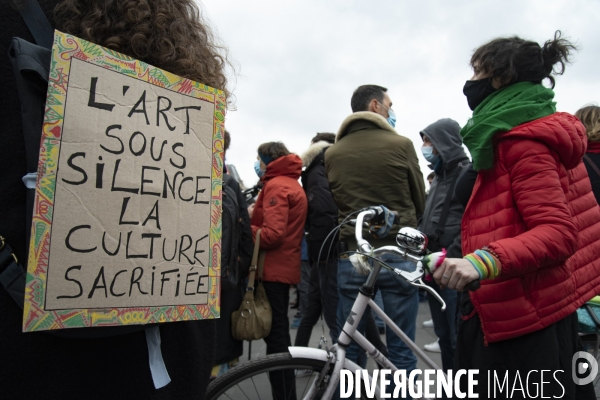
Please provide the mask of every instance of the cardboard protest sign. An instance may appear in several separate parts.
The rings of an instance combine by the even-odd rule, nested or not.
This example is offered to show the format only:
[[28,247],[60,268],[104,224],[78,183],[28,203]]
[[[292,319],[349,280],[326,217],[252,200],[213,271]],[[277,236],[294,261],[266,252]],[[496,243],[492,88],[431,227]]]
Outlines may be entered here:
[[55,35],[40,154],[26,288],[23,330],[30,331],[83,327],[124,325],[214,318],[219,316],[220,255],[223,125],[226,103],[224,92],[173,74],[100,46],[57,31]]

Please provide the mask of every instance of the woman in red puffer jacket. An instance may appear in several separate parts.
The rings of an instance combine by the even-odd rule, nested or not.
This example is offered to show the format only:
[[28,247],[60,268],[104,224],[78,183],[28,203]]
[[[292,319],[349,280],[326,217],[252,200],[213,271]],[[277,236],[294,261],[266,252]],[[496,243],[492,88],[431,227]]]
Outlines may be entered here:
[[473,158],[474,183],[470,188],[468,174],[459,180],[456,190],[468,199],[462,223],[463,259],[447,259],[433,274],[439,285],[459,290],[472,280],[481,280],[480,290],[462,293],[459,302],[460,315],[455,367],[480,369],[480,383],[475,390],[485,397],[489,396],[488,381],[496,373],[501,382],[506,377],[509,383],[500,396],[510,397],[515,381],[532,395],[543,385],[543,394],[564,398],[595,398],[591,384],[581,386],[572,379],[574,354],[582,347],[577,332],[576,309],[600,291],[600,215],[582,159],[587,143],[585,129],[573,115],[556,112],[553,91],[541,84],[546,78],[554,88],[553,67],[559,65],[561,74],[570,52],[575,48],[558,33],[541,47],[536,43],[515,37],[495,39],[477,49],[470,60],[475,76],[465,84],[464,92],[474,114],[460,133]]
[[302,161],[300,157],[289,152],[282,142],[269,142],[259,146],[255,169],[264,184],[252,213],[251,222],[253,236],[256,237],[257,230],[261,228],[260,239],[260,248],[266,250],[264,265],[263,284],[273,312],[271,333],[265,339],[267,346],[267,354],[285,352],[291,344],[289,329],[288,310],[290,285],[300,283],[301,245],[307,211],[307,201],[304,191],[298,181],[302,171]]

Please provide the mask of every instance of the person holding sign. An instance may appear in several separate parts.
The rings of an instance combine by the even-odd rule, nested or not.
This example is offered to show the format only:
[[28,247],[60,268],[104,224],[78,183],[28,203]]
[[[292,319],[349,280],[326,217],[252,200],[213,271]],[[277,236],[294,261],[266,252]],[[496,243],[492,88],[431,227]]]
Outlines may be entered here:
[[[289,152],[282,142],[270,142],[259,145],[255,169],[264,184],[252,213],[251,222],[253,237],[260,228],[260,248],[265,251],[264,260],[263,285],[272,309],[272,327],[269,335],[264,339],[267,345],[267,354],[286,352],[291,343],[288,314],[289,294],[290,285],[300,283],[301,245],[308,207],[306,196],[298,181],[302,171],[302,161],[300,157]],[[272,372],[270,376],[275,398],[291,398],[284,388],[293,388],[294,376],[281,377],[282,372]]]
[[[158,325],[160,342],[150,345],[142,325],[137,331],[124,327],[78,328],[65,331],[22,333],[23,311],[4,288],[0,286],[0,351],[3,398],[36,399],[52,398],[69,399],[160,399],[203,398],[208,382],[215,351],[215,324],[214,320],[179,322]],[[161,153],[168,167],[183,171],[165,177],[167,169],[148,164],[137,179],[137,192],[121,190],[136,188],[123,186],[119,176],[131,172],[114,162],[111,167],[106,159],[113,154],[107,151],[103,158],[90,160],[94,146],[81,146],[80,155],[72,152],[70,165],[63,172],[75,174],[60,183],[72,190],[82,187],[113,193],[123,193],[123,207],[118,209],[117,220],[124,231],[121,246],[103,249],[102,232],[80,225],[61,242],[76,254],[106,254],[106,250],[120,257],[125,253],[128,258],[149,260],[154,253],[158,258],[158,230],[166,230],[173,222],[166,216],[164,206],[170,198],[177,202],[208,208],[197,189],[196,176],[186,175],[184,146],[177,145],[184,136],[199,128],[190,117],[193,110],[176,111],[180,126],[166,110],[177,96],[151,99],[148,92],[148,104],[141,101],[132,106],[131,122],[136,118],[150,130],[177,128],[164,152],[150,152],[159,148],[161,141],[152,148],[152,137],[144,129],[127,131],[116,128],[104,135],[104,148],[120,152],[119,140],[127,157],[160,159]],[[54,28],[87,41],[134,58],[174,74],[227,92],[227,81],[224,71],[228,57],[216,43],[210,28],[201,17],[193,0],[114,1],[96,0],[39,1],[43,11],[35,17],[33,28],[41,27],[45,13]],[[7,73],[1,77],[5,96],[0,116],[3,123],[0,162],[2,177],[0,184],[0,235],[12,246],[15,257],[23,266],[27,261],[27,225],[26,188],[21,180],[27,173],[24,131],[32,121],[39,121],[36,132],[42,132],[42,114],[21,118],[15,76]],[[65,275],[65,291],[49,300],[59,303],[79,295],[82,302],[105,298],[115,302],[142,294],[141,299],[150,303],[162,295],[181,296],[200,293],[206,280],[198,273],[186,271],[182,278],[177,278],[177,273],[157,272],[132,268],[133,261],[122,263],[123,269],[109,279],[108,268],[97,267],[97,278],[88,286],[82,279],[86,266],[77,266]],[[112,105],[116,113],[121,104],[111,104],[102,85],[115,83],[98,78],[88,77],[84,88],[90,92],[84,103],[68,105],[86,107],[99,118],[92,121],[87,114],[87,125],[106,128],[115,124],[115,116],[108,110]],[[15,0],[15,10],[5,6],[1,15],[0,51],[6,55],[13,36],[41,44],[35,32],[30,33],[17,10],[28,10],[35,1]],[[132,207],[137,198],[152,198],[161,207],[149,207],[140,221],[135,221]],[[178,247],[178,264],[195,263],[203,256],[187,245]],[[159,386],[151,366],[159,362],[155,349],[162,349],[162,360],[168,375]],[[136,222],[145,229],[138,237],[141,241],[134,245],[134,234],[127,254],[126,238]],[[38,62],[33,79],[51,69],[48,56],[33,60]],[[162,179],[167,182],[166,197],[155,195],[157,184]],[[32,82],[45,101],[46,81]],[[170,251],[185,240],[179,235],[165,245]],[[118,93],[124,97],[135,94],[133,83],[129,92],[125,86]],[[164,85],[161,75],[152,76],[158,84],[154,96]],[[83,56],[72,64],[92,68]],[[11,70],[9,59],[4,57],[1,62],[4,70]],[[67,215],[63,222],[71,224],[73,218]],[[158,269],[168,263],[156,262]],[[146,249],[141,248],[142,239],[146,241]],[[52,30],[46,37],[52,42]],[[189,232],[191,238],[201,232]],[[150,114],[153,105],[159,110]],[[91,46],[79,50],[84,54]],[[188,167],[194,161],[187,157]],[[93,339],[89,332],[99,336]]]

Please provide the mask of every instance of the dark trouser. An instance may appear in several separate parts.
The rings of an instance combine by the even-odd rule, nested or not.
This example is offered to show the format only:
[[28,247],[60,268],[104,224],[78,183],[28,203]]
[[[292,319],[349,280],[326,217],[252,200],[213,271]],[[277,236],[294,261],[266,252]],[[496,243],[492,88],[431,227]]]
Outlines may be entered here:
[[[378,276],[376,286],[382,293],[385,312],[396,325],[414,342],[415,337],[418,302],[417,289],[409,284],[402,278],[396,274],[383,268]],[[339,319],[345,322],[350,313],[361,287],[365,282],[368,276],[356,271],[349,258],[341,257],[338,262],[338,292],[340,297],[338,303],[338,313]],[[386,339],[388,354],[388,358],[396,367],[407,371],[407,376],[416,368],[417,358],[410,349],[390,328],[386,333]],[[359,347],[357,343],[352,342],[346,352],[346,358],[365,368],[367,359],[365,351]],[[413,271],[415,265],[396,256],[386,256],[382,259],[390,266],[407,271]],[[357,331],[365,332],[366,323],[368,319],[363,318],[358,324]],[[369,311],[366,315],[373,315]]]
[[221,292],[221,310],[220,318],[216,320],[217,334],[216,350],[215,365],[223,364],[233,360],[239,357],[243,354],[243,341],[239,341],[233,338],[231,326],[231,314],[239,309],[242,302],[243,294],[240,286],[233,287],[228,283],[222,281]]
[[[474,392],[479,394],[479,398],[542,398],[542,389],[544,398],[579,399],[596,399],[592,382],[582,386],[575,384],[572,374],[576,352],[584,350],[577,330],[578,321],[576,312],[541,330],[511,339],[485,345],[479,317],[476,312],[469,320],[459,319],[457,343],[455,358],[455,369],[479,369],[478,384],[474,386]],[[473,308],[468,295],[463,293],[459,300],[459,311],[462,317],[470,315]],[[467,390],[467,379],[461,379],[461,391]]]
[[336,343],[339,335],[339,330],[336,321],[337,305],[338,301],[337,284],[337,259],[326,262],[322,262],[319,266],[316,261],[311,263],[310,279],[307,300],[295,341],[295,346],[308,346],[313,327],[317,323],[322,311],[326,322],[330,330],[330,336],[333,343]]
[[[316,262],[312,262],[307,305],[298,330],[294,345],[297,346],[308,346],[313,327],[317,323],[322,311],[326,322],[330,330],[330,336],[333,343],[337,343],[340,330],[343,325],[342,321],[337,321],[338,294],[337,285],[337,268],[338,260],[334,259],[327,262],[322,262],[319,266]],[[381,338],[371,310],[366,313],[367,324],[365,336],[383,355],[387,356],[387,349]]]
[[438,293],[439,293],[446,304],[446,310],[442,311],[440,302],[433,296],[428,294],[427,298],[429,305],[434,326],[434,332],[439,339],[439,343],[441,351],[442,364],[442,368],[446,371],[454,368],[454,356],[456,344],[456,329],[457,307],[457,291],[446,288],[442,290],[433,280],[427,282],[427,285],[432,287]]
[[306,310],[309,301],[308,298],[310,290],[310,286],[311,262],[307,260],[301,260],[301,282],[296,285],[298,293],[297,299],[298,303],[298,310],[300,314],[301,318],[303,318],[306,312]]
[[[289,321],[288,317],[289,295],[290,284],[275,282],[263,282],[264,288],[272,310],[272,325],[271,330],[268,336],[264,338],[267,345],[266,353],[270,354],[286,352],[291,344],[291,340],[289,332]],[[271,383],[274,399],[285,399],[296,400],[294,371],[276,371],[269,373],[269,378]]]
[[[382,341],[376,321],[374,317],[375,314],[370,308],[365,311],[366,322],[365,335],[366,339],[372,343],[377,350],[387,358],[388,354],[387,346]],[[377,364],[382,368],[383,368],[378,362]]]

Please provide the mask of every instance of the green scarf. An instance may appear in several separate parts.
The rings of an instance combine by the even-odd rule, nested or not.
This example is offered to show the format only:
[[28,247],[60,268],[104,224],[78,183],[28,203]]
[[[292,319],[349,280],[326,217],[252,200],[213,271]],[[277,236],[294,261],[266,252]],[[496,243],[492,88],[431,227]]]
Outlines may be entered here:
[[462,129],[460,133],[464,143],[470,151],[473,161],[474,170],[483,170],[492,168],[494,163],[494,157],[493,138],[497,133],[506,132],[517,126],[552,114],[556,112],[556,104],[553,100],[554,92],[540,84],[529,82],[519,82],[498,90],[490,95],[474,110],[473,115]]

